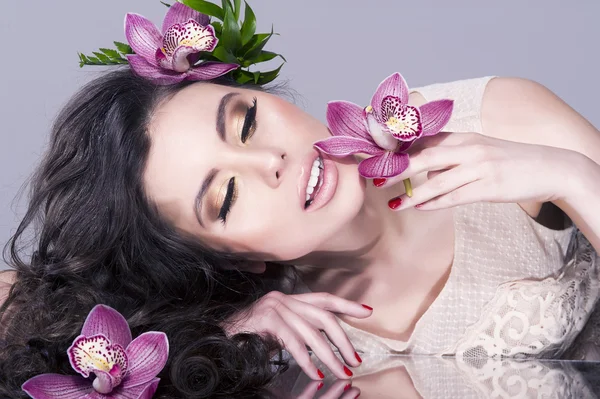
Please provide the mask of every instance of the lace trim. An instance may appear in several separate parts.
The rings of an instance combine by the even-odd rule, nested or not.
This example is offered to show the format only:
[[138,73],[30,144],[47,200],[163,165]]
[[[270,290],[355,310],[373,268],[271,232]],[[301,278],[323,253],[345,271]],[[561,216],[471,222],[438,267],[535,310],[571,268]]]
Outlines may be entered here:
[[[600,286],[596,261],[597,255],[591,245],[579,230],[575,229],[566,258],[571,259],[557,276],[539,280],[527,279],[505,283],[499,286],[492,300],[486,305],[478,322],[469,327],[451,352],[460,357],[474,358],[491,357],[495,358],[514,357],[547,357],[556,358],[563,354],[584,328],[594,309],[600,294]],[[591,325],[590,339],[598,344],[598,329]]]

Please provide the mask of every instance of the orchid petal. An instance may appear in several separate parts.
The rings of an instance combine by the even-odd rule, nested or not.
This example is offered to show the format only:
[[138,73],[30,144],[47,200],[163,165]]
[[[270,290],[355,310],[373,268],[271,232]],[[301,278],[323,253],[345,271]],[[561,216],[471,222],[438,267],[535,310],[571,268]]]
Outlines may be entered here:
[[353,103],[345,101],[332,101],[327,104],[327,109],[326,116],[329,128],[334,136],[349,136],[369,141],[371,142],[372,140],[365,122],[365,118],[363,108]]
[[384,151],[374,144],[368,141],[354,137],[340,136],[336,136],[318,141],[313,145],[323,152],[335,156],[346,156],[357,153],[366,153],[372,155],[380,154]]
[[210,25],[210,18],[206,15],[201,13],[183,4],[177,1],[172,4],[167,13],[163,22],[162,29],[163,34],[172,26],[179,23],[180,24],[184,23],[191,19],[195,20],[195,21],[204,26]]
[[141,15],[133,13],[127,13],[125,20],[125,33],[128,43],[136,54],[140,56],[153,65],[156,65],[155,56],[156,49],[161,47],[162,37],[160,32],[153,23]]
[[453,100],[443,99],[442,100],[432,101],[421,106],[419,108],[421,115],[421,120],[423,127],[423,131],[422,136],[429,136],[434,135],[441,131],[449,121],[451,117],[453,109]]
[[413,106],[399,103],[396,98],[386,97],[382,109],[382,115],[386,118],[382,128],[397,139],[403,141],[411,141],[421,137],[423,130],[419,108]]
[[378,116],[381,115],[381,107],[385,97],[390,96],[398,98],[401,104],[408,104],[409,93],[408,86],[405,80],[400,73],[394,73],[381,82],[373,96],[371,101],[371,105]]
[[238,64],[232,64],[217,62],[207,61],[209,62],[204,62],[199,65],[194,67],[187,72],[186,77],[187,80],[209,80],[214,79],[240,67]]
[[172,26],[165,32],[161,50],[171,65],[165,65],[164,59],[161,62],[162,56],[158,59],[162,67],[174,70],[178,72],[185,72],[190,68],[190,64],[187,58],[188,55],[202,51],[213,51],[218,42],[214,29],[211,25],[203,26],[194,20],[190,20],[183,24],[176,24]]
[[96,305],[88,315],[82,329],[81,334],[88,337],[101,334],[109,340],[113,344],[118,344],[126,348],[132,340],[132,337],[129,326],[125,318],[119,312],[112,308],[105,305]]
[[380,147],[385,150],[393,150],[399,145],[399,141],[395,138],[388,132],[382,129],[381,124],[377,120],[373,112],[367,112],[367,121],[369,129],[370,134],[375,143]]
[[399,175],[401,173],[409,166],[409,158],[408,154],[391,152],[392,151],[387,151],[383,154],[363,160],[360,164],[358,168],[360,175],[366,178],[388,178]]
[[53,374],[40,374],[26,381],[22,386],[22,390],[35,399],[76,399],[80,398],[93,390],[92,386],[89,381],[80,376],[63,375]]
[[101,394],[97,392],[93,392],[81,398],[82,399],[148,399],[152,398],[156,391],[160,380],[159,378],[153,378],[149,382],[125,389],[118,387],[108,396]]
[[166,334],[159,332],[150,331],[143,334],[133,340],[126,350],[129,362],[129,366],[128,373],[122,384],[123,390],[148,382],[158,374],[162,370],[166,363],[168,358],[169,346]]
[[107,372],[112,371],[115,364],[118,364],[121,375],[124,375],[128,369],[128,361],[126,353],[122,346],[118,344],[111,344],[109,340],[101,334],[89,337],[82,335],[77,337],[67,351],[70,363],[74,370],[84,377],[89,377],[90,373],[99,370]]
[[132,70],[138,75],[148,79],[157,84],[164,85],[174,84],[182,81],[186,78],[185,74],[163,69],[157,66],[155,66],[149,63],[143,58],[137,55],[127,55],[128,62]]

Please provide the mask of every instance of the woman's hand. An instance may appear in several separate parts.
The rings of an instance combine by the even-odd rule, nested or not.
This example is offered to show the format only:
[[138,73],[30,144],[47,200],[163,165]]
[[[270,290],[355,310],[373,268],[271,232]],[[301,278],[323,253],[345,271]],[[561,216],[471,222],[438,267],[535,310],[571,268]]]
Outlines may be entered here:
[[322,379],[323,375],[312,362],[306,346],[310,347],[314,354],[318,358],[339,378],[347,379],[351,377],[352,373],[336,356],[321,331],[325,332],[328,338],[337,348],[348,365],[356,367],[360,365],[362,361],[334,315],[335,312],[358,318],[365,318],[371,315],[372,311],[362,305],[328,293],[310,293],[291,295],[287,295],[277,291],[271,291],[252,306],[249,316],[243,315],[237,321],[231,322],[224,328],[229,336],[240,332],[247,331],[255,333],[271,333],[280,339],[283,343],[285,348],[295,360],[308,377],[315,379]]
[[421,210],[431,210],[478,202],[494,202],[515,203],[531,201],[544,202],[560,200],[567,196],[571,187],[578,182],[578,169],[584,156],[578,152],[554,147],[521,143],[498,139],[475,133],[443,133],[421,139],[414,145],[410,155],[410,164],[405,172],[376,186],[388,186],[426,171],[428,180],[414,189],[412,197],[404,195],[391,199],[388,204],[391,209],[400,210],[415,206]]

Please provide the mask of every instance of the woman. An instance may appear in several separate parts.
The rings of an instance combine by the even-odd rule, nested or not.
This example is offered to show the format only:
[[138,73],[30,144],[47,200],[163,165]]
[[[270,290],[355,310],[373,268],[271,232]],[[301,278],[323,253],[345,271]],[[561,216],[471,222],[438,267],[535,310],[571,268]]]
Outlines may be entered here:
[[[356,350],[488,356],[560,356],[571,346],[590,318],[599,295],[594,251],[600,247],[598,216],[593,206],[600,172],[600,140],[597,130],[544,87],[526,80],[490,77],[413,89],[409,102],[415,106],[440,98],[455,98],[455,111],[446,133],[420,141],[412,150],[411,167],[393,180],[368,182],[358,175],[356,158],[334,159],[315,150],[312,144],[329,136],[327,127],[281,98],[253,87],[237,87],[226,80],[158,86],[123,69],[92,82],[73,98],[56,122],[49,150],[34,179],[29,210],[10,243],[8,261],[18,272],[6,278],[13,286],[2,308],[3,372],[8,392],[14,393],[26,378],[42,372],[69,372],[65,351],[77,333],[85,315],[96,303],[106,303],[125,315],[135,335],[150,329],[167,332],[171,348],[170,362],[162,374],[158,396],[202,397],[216,391],[226,394],[268,382],[272,376],[269,360],[273,350],[282,348],[274,339],[252,334],[225,336],[245,331],[275,334],[312,379],[324,376],[309,361],[305,343],[340,379],[354,374],[336,358],[319,330],[324,330],[351,367],[361,365]],[[23,260],[21,244],[31,226],[39,229],[31,259]],[[416,185],[413,197],[404,197],[395,182],[410,177]],[[286,270],[301,277],[299,289],[285,285]],[[499,338],[490,333],[499,329],[498,316],[507,324],[506,335]],[[177,80],[190,71],[164,75]],[[339,323],[330,312],[341,313]]]

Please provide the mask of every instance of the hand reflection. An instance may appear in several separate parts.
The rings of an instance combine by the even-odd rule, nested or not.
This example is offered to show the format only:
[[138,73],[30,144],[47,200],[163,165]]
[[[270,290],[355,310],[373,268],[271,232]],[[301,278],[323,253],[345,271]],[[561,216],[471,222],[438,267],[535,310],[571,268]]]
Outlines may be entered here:
[[[313,380],[299,370],[293,371],[297,367],[291,360],[289,372],[295,373],[293,379],[289,379],[286,388],[282,390],[287,398],[353,398],[360,393],[361,398],[375,398],[379,399],[396,398],[438,398],[459,399],[493,397],[512,398],[600,398],[598,390],[600,383],[600,363],[529,359],[462,359],[446,357],[393,355],[371,355],[361,354],[364,364],[354,369],[354,378],[350,381],[344,379],[339,381],[333,374],[326,374],[322,388],[318,390],[321,381]],[[344,386],[351,381],[352,387],[344,391]]]
[[313,380],[307,384],[302,392],[298,395],[293,397],[297,399],[311,399],[315,398],[324,399],[355,399],[361,395],[361,390],[358,388],[353,386],[352,381],[345,379],[338,379],[330,383]]

